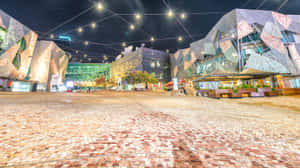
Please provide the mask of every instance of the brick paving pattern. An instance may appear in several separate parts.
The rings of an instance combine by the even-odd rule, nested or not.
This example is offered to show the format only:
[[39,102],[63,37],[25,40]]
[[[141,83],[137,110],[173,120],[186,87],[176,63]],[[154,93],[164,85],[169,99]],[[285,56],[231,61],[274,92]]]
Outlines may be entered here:
[[[49,99],[30,102],[20,104],[19,102],[13,103],[2,102],[0,116],[0,166],[13,167],[122,167],[169,167],[230,168],[242,167],[249,168],[300,168],[300,145],[298,127],[293,131],[284,131],[279,124],[270,123],[249,118],[232,119],[222,117],[197,120],[196,125],[192,122],[181,120],[177,115],[171,115],[164,107],[149,106],[137,98],[124,103],[116,103],[113,97],[111,102],[100,102],[87,103],[98,98],[93,96],[86,98],[86,106],[79,105],[75,99],[65,99],[58,101],[50,95]],[[292,121],[298,122],[300,116],[296,114]],[[119,102],[124,99],[116,98]],[[216,110],[220,104],[216,104]],[[177,113],[183,113],[180,109]],[[83,97],[79,99],[84,102]],[[69,102],[76,102],[75,105]]]

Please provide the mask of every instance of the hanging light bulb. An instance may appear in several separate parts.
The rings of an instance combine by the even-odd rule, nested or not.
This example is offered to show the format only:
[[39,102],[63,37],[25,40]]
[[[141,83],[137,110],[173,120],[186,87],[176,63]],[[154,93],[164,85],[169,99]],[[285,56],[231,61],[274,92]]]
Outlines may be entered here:
[[184,20],[186,19],[186,13],[181,13],[180,16],[181,19]]
[[136,20],[138,20],[138,22],[141,18],[141,14],[140,13],[136,13],[135,16]]
[[94,22],[91,23],[91,28],[94,29],[96,28],[96,23]]
[[171,18],[174,16],[174,12],[170,9],[167,13],[167,15],[170,19]]
[[182,42],[183,41],[183,37],[181,36],[179,36],[178,39],[179,42]]
[[132,23],[130,26],[131,31],[132,30],[136,29],[135,28],[135,27]]
[[84,32],[82,31],[84,30],[80,27],[76,30],[80,33]]
[[151,42],[155,42],[155,38],[153,37],[151,37],[150,40]]
[[100,1],[97,5],[97,9],[100,11],[103,10],[104,7],[102,3]]

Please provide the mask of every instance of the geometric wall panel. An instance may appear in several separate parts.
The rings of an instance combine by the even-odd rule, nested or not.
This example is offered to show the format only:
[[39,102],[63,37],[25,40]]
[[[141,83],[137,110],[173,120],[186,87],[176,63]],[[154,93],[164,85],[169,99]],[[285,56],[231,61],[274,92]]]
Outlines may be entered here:
[[[173,74],[180,79],[189,78],[187,71],[193,71],[193,77],[204,76],[202,75],[221,73],[219,74],[228,73],[257,72],[272,72],[281,73],[300,74],[300,20],[300,16],[294,15],[286,15],[270,11],[256,10],[236,9],[223,16],[207,35],[206,37],[191,44],[189,54],[182,54],[182,51],[188,50],[178,50],[171,59],[172,70]],[[191,62],[187,61],[187,56],[193,57],[194,60]],[[189,67],[193,68],[190,70]]]

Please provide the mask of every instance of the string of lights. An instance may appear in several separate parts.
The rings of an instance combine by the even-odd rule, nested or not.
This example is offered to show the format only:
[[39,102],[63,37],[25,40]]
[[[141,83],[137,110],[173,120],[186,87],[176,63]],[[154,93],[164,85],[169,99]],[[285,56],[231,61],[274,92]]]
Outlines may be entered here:
[[249,5],[252,0],[247,0],[241,7],[241,8],[245,8],[248,4]]
[[[117,13],[109,9],[105,8],[105,10],[113,14],[109,16],[108,16],[84,25],[77,28],[71,29],[66,31],[60,34],[68,34],[74,32],[75,30],[79,33],[83,33],[85,28],[89,27],[93,29],[95,29],[99,23],[100,23],[113,18],[114,17],[118,17],[124,22],[129,25],[129,29],[133,32],[136,28],[137,27],[122,16],[134,16],[134,18],[138,23],[142,18],[144,16],[158,16],[167,15],[169,18],[176,17],[177,21],[188,35],[190,37],[189,38],[193,39],[192,35],[187,30],[177,17],[178,15],[182,20],[186,19],[187,15],[187,14],[183,12],[181,13],[176,13],[170,10],[169,11],[168,13],[143,13],[145,14],[137,13],[128,14],[124,13]],[[157,39],[149,33],[139,28],[138,30],[149,36],[149,39],[145,40],[133,41],[125,41],[123,42],[110,44],[97,42],[76,40],[78,41],[76,42],[83,43],[86,47],[89,45],[97,45],[105,47],[119,52],[121,49],[117,49],[110,46],[116,45],[120,45],[120,43],[122,47],[126,47],[128,45],[138,43],[146,43],[150,42],[152,44],[156,41],[161,41],[178,39],[176,40],[180,43],[187,37],[179,36],[175,37],[159,38]],[[66,24],[81,16],[89,11],[95,7],[100,11],[104,10],[104,5],[100,2],[95,5],[83,11],[77,15],[71,18],[59,25],[47,32],[46,34],[48,34],[56,30]],[[224,12],[191,12],[193,13],[189,13],[189,15],[201,15],[220,14],[224,14]],[[54,39],[55,35],[54,34],[50,34],[50,39]]]
[[46,36],[58,29],[63,26],[69,23],[79,17],[90,11],[90,10],[94,8],[94,6],[91,7],[87,9],[86,9],[78,14],[68,19],[62,23],[56,26],[45,33]]
[[116,16],[115,14],[113,15],[111,15],[100,19],[88,24],[86,24],[78,28],[71,29],[66,31],[60,34],[67,34],[71,32],[76,31],[80,33],[82,33],[84,28],[88,27],[92,27],[90,28],[95,29],[97,26],[97,24],[101,23],[110,19]]
[[[154,37],[149,40],[130,41],[119,43],[121,42],[111,43],[104,43],[88,41],[85,41],[77,40],[73,42],[78,43],[83,43],[87,42],[87,45],[96,45],[103,46],[107,48],[109,48],[119,53],[120,51],[121,53],[122,49],[117,49],[113,47],[109,47],[115,45],[122,45],[122,47],[126,47],[129,44],[142,43],[146,43],[150,42],[152,43],[155,41],[165,41],[177,39],[178,42],[182,42],[184,38],[188,37],[186,36],[179,36],[177,37],[169,37],[154,39]],[[76,49],[71,48],[66,46],[63,46],[63,47],[73,51],[77,54],[82,54],[83,56],[83,58],[91,58],[91,56],[89,56],[83,51]],[[106,59],[110,58],[114,58],[116,56],[109,56],[105,55]],[[203,35],[193,35],[193,37],[200,37]],[[61,41],[61,39],[50,39],[52,40],[56,40]],[[50,40],[46,38],[45,40]],[[93,57],[96,58],[98,57]]]
[[281,4],[277,9],[276,11],[280,11],[288,2],[290,0],[284,0]]
[[263,0],[256,9],[260,9],[262,6],[263,8],[263,6],[267,1],[268,0]]
[[[177,17],[172,10],[169,5],[165,0],[162,0],[162,1],[167,8],[169,9],[168,16],[173,17],[174,15],[177,22],[183,29],[192,40],[194,40],[190,33],[187,29]],[[181,19],[185,19],[186,18],[186,14],[182,13],[184,14],[181,14]],[[177,39],[180,41],[181,41],[180,39],[182,38]]]
[[[131,31],[135,30],[135,26],[134,24],[130,22],[122,16],[115,12],[109,9],[107,9],[108,11],[114,14],[117,14],[118,17],[127,24],[128,24]],[[147,32],[140,28],[141,29],[137,29],[140,31],[149,36],[151,34]],[[136,19],[141,19],[141,15],[139,14],[135,14]]]
[[[215,12],[211,11],[213,12],[191,12],[187,13],[181,12],[176,12],[178,13],[173,12],[174,16],[175,15],[181,16],[183,14],[190,15],[188,16],[193,15],[218,15],[227,13],[225,12]],[[165,13],[144,13],[139,15],[148,16],[164,16],[167,14]],[[117,13],[118,15],[123,16],[135,16],[138,14],[136,13]]]
[[[203,16],[208,15],[221,15],[227,13],[222,11],[220,12],[216,11],[208,12],[191,12],[187,13],[183,12],[177,12],[171,8],[169,4],[166,0],[161,0],[167,9],[167,13],[141,13],[137,12],[133,13],[118,13],[112,10],[105,7],[102,2],[98,2],[98,3],[74,16],[62,23],[53,28],[44,34],[48,34],[56,30],[69,23],[75,19],[90,11],[91,9],[95,8],[100,11],[104,10],[112,15],[106,16],[105,17],[87,24],[83,25],[82,26],[65,31],[60,34],[67,34],[75,32],[79,33],[83,33],[86,28],[96,29],[98,24],[110,19],[117,17],[121,19],[124,23],[128,24],[130,30],[133,31],[138,30],[142,32],[150,38],[142,40],[134,41],[125,41],[113,43],[96,42],[85,40],[86,41],[80,40],[74,41],[80,43],[81,43],[85,46],[94,45],[102,46],[118,52],[123,48],[118,48],[110,47],[117,45],[123,47],[133,44],[140,43],[150,43],[152,44],[158,41],[177,40],[178,44],[179,43],[183,42],[187,37],[194,41],[194,37],[184,25],[182,22],[189,16],[194,15],[199,15]],[[161,38],[157,38],[149,33],[145,31],[140,27],[137,29],[137,24],[139,24],[143,18],[143,16],[166,16],[170,19],[175,18],[180,27],[183,29],[187,36],[181,36]],[[281,4],[277,10],[279,10],[284,7],[288,0],[284,0]],[[258,5],[257,9],[261,8],[268,0],[264,0]],[[123,16],[133,16],[134,22],[131,22]],[[241,6],[243,7],[247,6],[252,0],[248,0]],[[55,34],[50,34],[50,39],[55,39]]]
[[[105,9],[108,11],[112,13],[112,15],[106,17],[93,22],[88,24],[86,24],[77,28],[71,29],[64,32],[61,34],[66,34],[75,31],[76,29],[78,33],[82,33],[86,27],[92,27],[90,28],[95,29],[98,23],[100,23],[110,19],[117,16],[122,20],[129,25],[130,30],[135,30],[136,26],[127,20],[123,17],[121,16],[134,16],[137,21],[141,20],[143,15],[148,16],[156,16],[167,15],[164,13],[146,13],[142,14],[138,13],[117,13],[109,9]],[[48,34],[53,31],[68,23],[82,15],[94,7],[91,7],[86,10],[68,20],[61,24],[57,26],[53,29],[44,34]],[[186,19],[187,14],[183,12],[181,13],[174,13],[170,10],[167,14],[168,17],[171,18],[174,16],[179,15],[182,20]],[[187,15],[206,15],[219,14],[223,14],[226,12],[192,12]],[[98,10],[103,10],[104,7],[102,3],[99,2],[96,6]],[[178,20],[179,24],[181,23],[181,25],[186,32],[188,32],[187,30],[182,23]],[[150,33],[144,31],[144,30],[138,29],[141,31],[149,36],[150,36]],[[49,38],[53,38],[55,37],[52,33]],[[190,37],[189,33],[188,34]]]

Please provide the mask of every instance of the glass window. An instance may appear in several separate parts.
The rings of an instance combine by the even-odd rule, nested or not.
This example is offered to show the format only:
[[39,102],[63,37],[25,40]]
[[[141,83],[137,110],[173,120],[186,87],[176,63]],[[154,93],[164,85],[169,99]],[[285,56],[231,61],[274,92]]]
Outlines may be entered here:
[[283,37],[282,40],[281,38],[282,42],[286,43],[291,42],[295,42],[295,40],[292,32],[288,31],[283,31],[281,32]]

